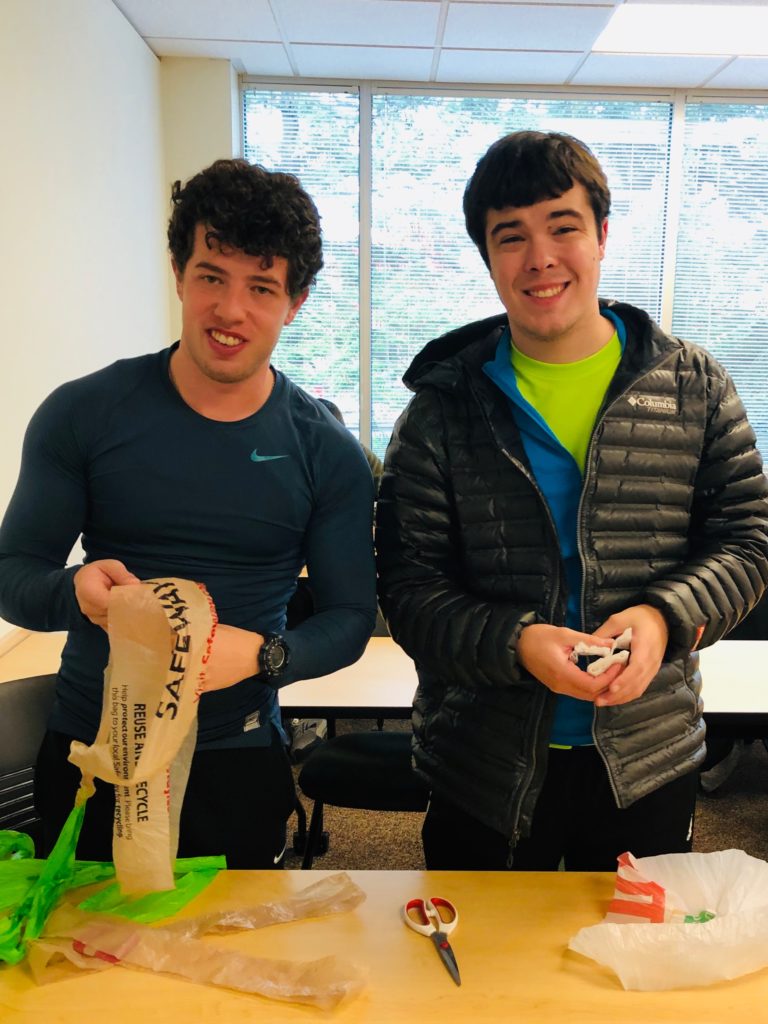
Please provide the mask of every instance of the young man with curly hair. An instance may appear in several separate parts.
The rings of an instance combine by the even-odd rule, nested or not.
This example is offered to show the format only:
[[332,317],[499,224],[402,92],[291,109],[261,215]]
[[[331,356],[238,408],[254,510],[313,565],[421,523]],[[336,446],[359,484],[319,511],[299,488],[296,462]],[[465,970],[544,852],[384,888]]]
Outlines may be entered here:
[[[156,354],[127,359],[55,389],[33,417],[26,436],[20,478],[0,530],[0,615],[31,630],[69,630],[58,679],[57,698],[36,768],[36,800],[49,848],[73,803],[80,773],[67,760],[71,740],[93,742],[101,714],[104,669],[108,658],[107,615],[111,588],[166,574],[203,582],[213,599],[220,620],[199,708],[198,738],[181,815],[179,856],[225,853],[231,869],[282,866],[286,826],[295,798],[276,692],[285,683],[331,672],[358,659],[375,624],[376,606],[372,538],[373,480],[358,442],[320,405],[270,364],[281,330],[296,317],[323,262],[318,211],[295,177],[235,160],[219,160],[184,184],[174,184],[168,237],[182,314],[181,340]],[[87,859],[111,859],[113,788],[100,784],[88,804],[77,856]],[[305,563],[312,578],[315,614],[286,632],[286,607]],[[81,535],[85,564],[65,568],[68,553]]]
[[[429,343],[408,368],[404,381],[416,393],[394,429],[379,494],[377,539],[381,606],[393,635],[418,665],[419,681],[413,714],[415,763],[432,788],[423,834],[427,867],[435,869],[612,870],[624,850],[640,856],[690,850],[697,775],[705,750],[697,648],[715,643],[756,605],[768,579],[768,488],[752,431],[728,373],[706,351],[664,333],[641,309],[597,299],[600,267],[606,249],[610,193],[604,172],[588,147],[567,135],[524,131],[501,138],[481,158],[464,194],[465,224],[493,280],[506,313],[461,327]],[[573,658],[580,643],[605,653],[626,630],[631,630],[629,659],[594,675]]]

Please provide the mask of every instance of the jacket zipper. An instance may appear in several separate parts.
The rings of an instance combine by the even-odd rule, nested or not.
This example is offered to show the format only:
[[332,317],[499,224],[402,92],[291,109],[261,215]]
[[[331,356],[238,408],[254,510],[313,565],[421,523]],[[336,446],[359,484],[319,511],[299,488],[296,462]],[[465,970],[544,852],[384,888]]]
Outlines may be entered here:
[[[537,721],[536,733],[533,740],[530,766],[523,780],[514,813],[512,832],[509,839],[507,867],[512,867],[515,848],[520,838],[519,820],[524,802],[528,794],[538,766],[537,759],[537,751],[539,744],[543,706],[546,700],[546,694],[542,694]],[[523,476],[530,484],[538,497],[547,519],[553,537],[557,538],[556,528],[550,511],[542,492],[533,476],[522,463],[511,454],[499,439],[482,402],[474,387],[472,380],[468,377],[469,388],[480,408],[490,433],[500,452]],[[556,575],[548,610],[550,621],[554,618],[557,602],[561,587],[561,578],[559,548],[555,545],[558,555],[555,564]]]
[[[506,865],[509,870],[513,867],[514,851],[520,839],[519,821],[524,803],[536,774],[537,766],[537,752],[539,745],[543,707],[547,694],[543,694],[539,704],[536,726],[536,732],[532,746],[530,765],[523,780],[515,809],[513,829],[509,841]],[[536,481],[523,464],[513,457],[502,444],[499,450],[522,474],[533,487],[540,500],[551,528],[553,536],[557,536],[550,510]],[[556,570],[555,585],[552,590],[548,611],[550,620],[554,618],[558,596],[560,592],[560,582],[561,578],[559,558],[555,562]]]
[[[593,429],[586,455],[585,468],[590,466],[598,429],[602,424],[608,411],[621,399],[644,379],[676,354],[670,352],[667,356],[655,363],[642,374],[631,381],[606,407],[601,414]],[[581,623],[582,630],[586,630],[586,607],[585,602],[586,560],[583,543],[584,525],[584,499],[587,481],[585,476],[577,512],[577,544],[582,570],[582,583],[580,599]],[[609,763],[597,737],[597,710],[594,706],[591,732],[594,744],[605,766],[614,799],[619,806],[619,797]]]

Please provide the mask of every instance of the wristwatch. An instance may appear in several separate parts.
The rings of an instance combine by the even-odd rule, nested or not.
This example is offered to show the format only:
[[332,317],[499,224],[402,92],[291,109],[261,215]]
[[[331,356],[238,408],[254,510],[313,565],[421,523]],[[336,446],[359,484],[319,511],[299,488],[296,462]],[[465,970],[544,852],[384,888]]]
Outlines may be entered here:
[[259,668],[261,673],[269,678],[273,678],[282,674],[288,665],[290,658],[289,649],[283,637],[277,634],[266,633],[264,637],[264,641],[258,655]]

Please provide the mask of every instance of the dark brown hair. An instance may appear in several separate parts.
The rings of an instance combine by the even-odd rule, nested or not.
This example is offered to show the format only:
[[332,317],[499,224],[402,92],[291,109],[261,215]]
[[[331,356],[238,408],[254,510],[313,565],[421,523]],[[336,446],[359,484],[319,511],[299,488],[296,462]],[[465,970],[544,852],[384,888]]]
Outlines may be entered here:
[[595,156],[585,144],[567,134],[532,131],[518,131],[497,140],[479,161],[465,189],[463,203],[467,231],[488,266],[489,260],[485,237],[487,214],[490,209],[500,210],[506,207],[526,207],[543,200],[557,198],[579,182],[586,189],[596,222],[598,237],[602,240],[602,225],[610,210],[610,192],[605,174]]
[[196,225],[206,225],[206,242],[236,249],[263,259],[265,268],[271,266],[275,256],[286,258],[288,264],[287,292],[294,299],[311,285],[323,265],[320,220],[316,207],[295,176],[281,172],[272,172],[243,160],[227,160],[221,159],[194,176],[184,185],[178,180],[172,187],[173,209],[168,228],[169,247],[178,271],[183,272],[193,250]]

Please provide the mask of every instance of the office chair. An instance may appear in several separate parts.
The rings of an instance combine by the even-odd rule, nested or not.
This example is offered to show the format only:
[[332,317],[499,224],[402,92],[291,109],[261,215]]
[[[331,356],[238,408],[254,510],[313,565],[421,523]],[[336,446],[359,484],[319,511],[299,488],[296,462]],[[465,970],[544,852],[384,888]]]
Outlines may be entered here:
[[[323,804],[361,809],[403,811],[426,809],[426,792],[410,766],[410,734],[383,732],[384,719],[378,718],[376,733],[357,733],[336,737],[334,719],[325,720],[328,738],[311,747],[298,777],[298,784],[303,793],[315,801],[308,829],[305,810],[298,794],[294,808],[297,819],[297,828],[293,836],[293,852],[303,855],[302,869],[311,867],[314,857],[327,853],[329,838],[323,827]],[[313,613],[314,605],[309,579],[301,576],[287,609],[287,626],[293,628]],[[379,608],[372,636],[389,636],[382,614]],[[294,761],[302,761],[304,756],[293,756]]]
[[40,834],[40,822],[33,801],[34,767],[54,697],[56,674],[50,674],[18,679],[0,683],[0,829],[10,829],[27,833],[39,844]]
[[326,852],[328,847],[328,833],[323,831],[323,809],[326,804],[339,807],[387,811],[425,811],[428,799],[428,786],[411,767],[411,732],[372,731],[348,733],[329,740],[322,744],[310,755],[299,773],[298,781],[301,791],[314,802],[308,833],[302,846],[300,835],[294,842],[295,847],[304,851],[302,869],[312,868],[314,857]]

